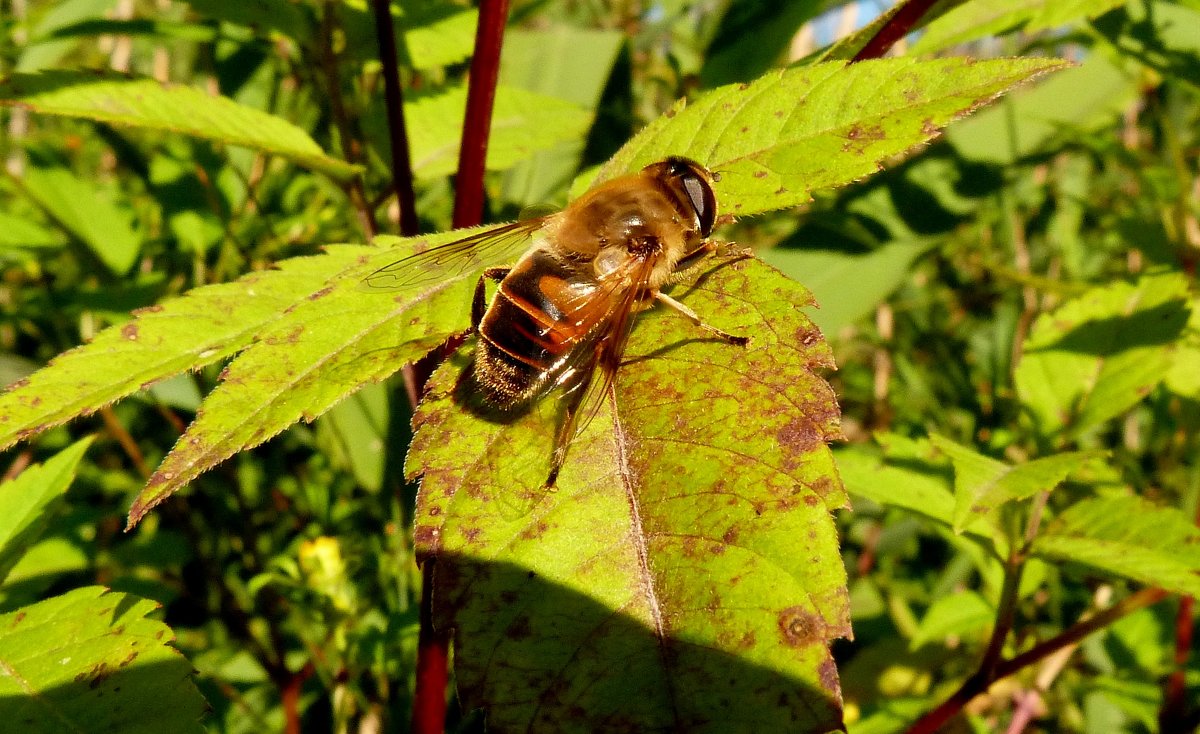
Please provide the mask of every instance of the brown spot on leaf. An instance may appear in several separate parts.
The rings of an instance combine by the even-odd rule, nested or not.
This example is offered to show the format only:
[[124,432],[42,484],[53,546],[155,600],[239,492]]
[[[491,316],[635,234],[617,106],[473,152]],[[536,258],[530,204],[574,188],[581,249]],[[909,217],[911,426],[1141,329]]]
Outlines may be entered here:
[[818,615],[808,611],[804,607],[794,606],[783,610],[778,616],[778,627],[784,643],[791,647],[803,647],[824,642],[824,623]]
[[793,453],[807,453],[823,441],[823,436],[808,416],[797,416],[776,432],[776,437],[781,446]]
[[754,172],[753,176],[756,178],[764,178],[768,176],[768,172],[761,170]]
[[506,637],[512,640],[517,641],[528,639],[532,636],[533,632],[527,615],[522,614],[515,619],[506,632]]
[[737,86],[739,91],[744,91],[750,88],[750,84],[748,83],[741,83]]
[[165,308],[159,304],[149,306],[135,309],[131,312],[133,316],[138,316],[160,312]]
[[440,545],[440,533],[437,528],[425,526],[420,526],[415,529],[414,534],[414,545],[418,548],[424,549],[426,553],[436,552]]
[[304,325],[299,324],[285,334],[274,336],[264,340],[266,343],[274,345],[283,344],[294,344],[298,342],[305,329]]
[[732,545],[736,543],[739,535],[737,528],[735,526],[731,526],[722,536],[724,543]]
[[750,130],[749,126],[743,126],[740,130],[741,133],[746,133]]
[[840,686],[836,664],[832,658],[826,658],[819,666],[818,673],[821,686],[833,696],[836,700],[840,700],[841,695]]
[[317,300],[332,292],[333,288],[332,286],[327,286],[308,296],[307,299],[311,301]]
[[863,125],[855,123],[843,136],[846,141],[842,147],[842,151],[862,154],[871,144],[886,139],[886,133],[881,125]]
[[136,323],[126,323],[121,329],[122,337],[128,340],[133,341],[137,340],[139,328]]

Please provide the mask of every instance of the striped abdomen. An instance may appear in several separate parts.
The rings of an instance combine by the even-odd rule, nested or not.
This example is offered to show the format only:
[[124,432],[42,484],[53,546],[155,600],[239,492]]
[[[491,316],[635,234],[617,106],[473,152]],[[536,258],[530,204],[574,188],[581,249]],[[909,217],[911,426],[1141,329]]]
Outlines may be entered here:
[[479,337],[474,366],[476,381],[488,402],[501,408],[508,408],[538,397],[553,386],[571,360],[573,350],[579,347],[608,314],[607,299],[589,297],[596,289],[595,284],[584,284],[571,268],[541,249],[530,252],[518,262],[501,283],[479,326]]

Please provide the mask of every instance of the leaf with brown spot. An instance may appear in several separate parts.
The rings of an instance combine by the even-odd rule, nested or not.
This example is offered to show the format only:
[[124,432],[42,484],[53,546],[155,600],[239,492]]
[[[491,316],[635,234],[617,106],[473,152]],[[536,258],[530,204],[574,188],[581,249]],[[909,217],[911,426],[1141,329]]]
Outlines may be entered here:
[[64,732],[172,732],[200,734],[205,731],[199,720],[208,707],[193,683],[193,666],[169,644],[174,638],[163,623],[148,617],[158,608],[156,603],[95,586],[80,588],[0,617],[0,718],[6,730],[28,734],[57,734]]
[[468,349],[437,371],[414,421],[416,433],[406,468],[410,475],[423,474],[415,533],[421,554],[437,556],[435,595],[439,625],[456,630],[456,676],[465,705],[486,707],[490,731],[590,731],[619,719],[628,730],[718,731],[735,720],[754,731],[829,731],[841,726],[840,693],[828,642],[850,633],[845,578],[831,512],[846,502],[826,441],[840,435],[835,395],[816,370],[833,368],[828,346],[818,337],[796,342],[794,334],[819,335],[801,309],[812,304],[808,291],[757,260],[718,265],[672,292],[718,328],[752,337],[745,349],[707,338],[673,313],[655,309],[640,315],[609,400],[573,445],[554,491],[543,490],[560,402],[553,394],[522,415],[502,418],[474,408],[466,377]]
[[963,58],[932,59],[892,58],[855,63],[829,62],[771,72],[748,85],[727,85],[707,92],[686,106],[677,104],[673,118],[662,117],[642,130],[602,167],[596,180],[605,180],[673,154],[689,156],[722,174],[716,188],[718,200],[732,203],[730,211],[742,216],[807,204],[813,191],[849,184],[879,170],[881,163],[929,140],[945,126],[1009,90],[1040,75],[1069,66],[1067,62],[1055,59],[1015,58],[976,61]]

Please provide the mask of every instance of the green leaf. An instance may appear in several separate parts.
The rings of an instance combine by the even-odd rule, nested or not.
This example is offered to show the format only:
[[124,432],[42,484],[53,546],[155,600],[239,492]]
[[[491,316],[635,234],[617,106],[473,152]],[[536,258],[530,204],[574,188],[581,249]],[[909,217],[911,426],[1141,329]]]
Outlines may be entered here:
[[30,250],[52,250],[61,248],[65,243],[65,239],[62,235],[28,219],[5,212],[0,212],[0,248],[18,248]]
[[[396,43],[399,61],[404,66],[420,70],[434,69],[459,63],[469,59],[474,49],[475,33],[478,20],[478,10],[471,7],[465,8],[453,1],[404,0],[389,3],[396,35]],[[347,56],[372,63],[378,63],[379,51],[375,20],[368,3],[341,2],[337,12],[346,40],[345,52]],[[504,42],[507,54],[507,35]]]
[[1115,283],[1097,287],[1037,319],[1025,343],[1023,356],[1015,371],[1014,379],[1022,405],[1033,415],[1038,432],[1045,436],[1075,436],[1127,411],[1163,379],[1172,364],[1172,350],[1189,316],[1187,279],[1177,272],[1144,276],[1133,283]]
[[283,119],[237,103],[225,97],[211,95],[190,86],[163,84],[154,80],[100,72],[47,71],[36,74],[14,74],[0,82],[0,105],[24,107],[38,113],[87,119],[100,122],[180,133],[231,145],[242,146],[281,156],[339,178],[347,178],[357,174],[360,168],[325,154],[304,131]]
[[1052,490],[1071,473],[1094,461],[1100,460],[1105,456],[1103,451],[1090,451],[1059,453],[1013,466],[986,456],[942,436],[933,435],[931,439],[933,445],[950,459],[954,467],[956,504],[953,519],[954,530],[961,533],[974,518],[991,514],[1003,504],[1031,497],[1039,492]]
[[20,179],[13,179],[27,196],[50,215],[61,227],[86,246],[111,273],[118,276],[126,274],[137,260],[143,239],[134,226],[130,209],[113,200],[114,190],[80,178],[65,168],[29,166]]
[[932,242],[893,241],[876,250],[863,254],[803,249],[773,248],[759,253],[762,259],[811,289],[820,308],[810,314],[823,333],[834,335],[868,315],[907,279],[912,263],[931,246]]
[[[558,98],[578,106],[594,116],[618,54],[626,39],[623,33],[613,30],[593,30],[558,24],[546,30],[510,30],[506,32],[499,84]],[[561,199],[577,173],[587,140],[583,135],[535,154],[528,160],[520,162],[505,175],[503,199],[526,206],[544,204]]]
[[237,2],[228,2],[224,0],[183,0],[198,13],[207,17],[253,28],[274,30],[301,42],[311,42],[313,33],[312,20],[305,13],[302,5],[286,0],[241,0]]
[[331,409],[319,420],[317,435],[320,445],[335,465],[349,469],[360,487],[378,492],[384,479],[385,451],[389,430],[396,428],[388,422],[388,389],[383,385],[368,385]]
[[357,268],[367,248],[345,248],[324,256],[291,259],[278,264],[277,270],[252,273],[235,282],[198,288],[181,297],[134,313],[132,321],[100,332],[92,342],[55,357],[47,367],[11,386],[0,398],[0,446],[5,446],[80,415],[89,413],[160,380],[209,364],[234,354],[250,342],[263,327],[274,323],[287,308],[318,291],[326,277],[342,268]]
[[30,466],[16,478],[0,484],[0,583],[44,532],[54,511],[62,501],[66,490],[73,480],[78,463],[92,441],[88,438],[77,442],[42,464]]
[[[138,497],[130,513],[131,526],[158,503],[203,472],[237,452],[260,444],[301,419],[311,421],[363,385],[384,379],[405,364],[419,359],[451,336],[468,331],[471,297],[481,271],[491,263],[482,261],[459,272],[431,273],[428,281],[394,293],[364,291],[361,280],[371,272],[419,249],[458,239],[478,229],[442,233],[426,238],[379,237],[376,242],[395,244],[393,249],[341,246],[322,258],[303,258],[288,262],[298,266],[295,281],[270,279],[268,287],[281,286],[278,293],[267,292],[269,309],[238,333],[238,347],[251,337],[255,340],[222,372],[222,384],[207,396],[200,412]],[[519,240],[506,250],[489,253],[501,262],[512,262],[529,244]],[[329,268],[333,262],[344,266],[340,273]],[[323,276],[334,275],[322,288]]]
[[[874,436],[883,451],[864,445],[855,445],[836,451],[836,457],[840,475],[850,495],[864,498],[885,506],[897,507],[931,519],[950,527],[955,527],[956,500],[953,490],[951,469],[929,440],[914,440],[895,434],[881,433]],[[974,516],[963,530],[969,534],[986,538],[998,548],[1005,547],[1005,537],[995,526],[991,517]]]
[[1121,3],[1125,7],[1097,19],[1094,27],[1113,44],[1120,55],[1137,60],[1139,64],[1158,71],[1168,78],[1195,86],[1200,85],[1200,4],[1190,1],[1183,3],[1149,0],[1145,2]]
[[751,2],[729,3],[717,31],[706,52],[700,78],[705,87],[741,82],[756,78],[778,64],[788,51],[799,29],[806,23],[837,4],[834,0],[792,0],[786,3],[763,3]]
[[923,616],[916,634],[909,642],[909,649],[914,651],[929,643],[941,640],[951,636],[961,636],[976,633],[989,628],[995,617],[996,611],[981,594],[971,591],[965,591],[937,598]]
[[499,731],[536,731],[578,721],[570,730],[593,731],[597,721],[621,720],[629,730],[701,730],[736,721],[755,731],[827,731],[840,725],[840,696],[828,641],[849,633],[845,579],[830,511],[846,501],[826,441],[839,435],[838,410],[831,388],[812,371],[832,365],[828,348],[799,309],[811,301],[805,289],[756,260],[727,263],[681,285],[679,297],[717,327],[752,336],[745,348],[702,337],[674,314],[658,308],[640,316],[609,398],[573,444],[554,491],[544,491],[559,403],[552,398],[502,422],[481,414],[461,392],[468,357],[461,353],[433,376],[414,421],[416,434],[405,465],[408,476],[422,475],[415,531],[418,552],[436,556],[439,625],[456,630],[456,675],[466,706],[488,705],[488,724]]
[[1083,501],[1075,504],[1045,526],[1033,544],[1032,553],[1042,558],[1083,564],[1099,570],[1187,596],[1200,596],[1200,531],[1186,514],[1174,508],[1160,507],[1142,498],[1130,496],[1115,496]]
[[948,12],[927,26],[924,33],[915,41],[908,53],[915,55],[928,55],[976,40],[1009,32],[1020,32],[1030,34],[1076,21],[1094,18],[1124,3],[1124,0],[971,0]]
[[1164,379],[1166,387],[1176,393],[1200,401],[1200,300],[1192,299],[1190,303],[1190,315],[1182,337],[1177,342],[1171,366]]
[[168,644],[174,637],[163,623],[146,618],[157,606],[152,602],[97,587],[86,587],[0,616],[0,719],[6,727],[24,734],[100,733],[145,734],[204,732],[199,720],[207,707],[192,681],[192,666]]
[[686,107],[681,103],[637,134],[601,169],[597,180],[604,180],[663,158],[665,153],[688,156],[719,172],[718,201],[732,202],[724,211],[738,217],[805,204],[813,191],[844,185],[878,171],[883,160],[905,152],[937,135],[941,127],[988,102],[1014,86],[1067,65],[1062,60],[1025,58],[978,61],[957,58],[920,61],[903,58],[869,61],[848,65],[834,62],[770,73],[750,84],[725,86],[708,92]]
[[[592,119],[590,112],[563,100],[511,87],[499,86],[497,90],[488,144],[487,169],[494,171],[511,168],[541,150],[549,149],[562,142],[578,140],[585,135]],[[458,85],[404,104],[414,174],[425,179],[449,175],[456,171],[465,109],[466,86]]]
[[973,160],[1008,165],[1047,148],[1055,137],[1101,127],[1108,128],[1138,95],[1137,79],[1099,54],[1089,55],[1082,65],[1062,71],[1044,83],[1014,95],[1000,104],[952,127],[947,133],[947,139],[963,157]]

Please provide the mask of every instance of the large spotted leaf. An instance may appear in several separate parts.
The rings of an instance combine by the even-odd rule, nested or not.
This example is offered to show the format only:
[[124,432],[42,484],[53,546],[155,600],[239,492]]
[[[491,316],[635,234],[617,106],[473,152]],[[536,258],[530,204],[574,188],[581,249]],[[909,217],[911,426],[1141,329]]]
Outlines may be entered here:
[[419,551],[437,562],[435,597],[440,624],[456,629],[456,676],[467,705],[487,707],[490,731],[827,731],[840,727],[840,694],[828,642],[849,632],[845,579],[830,511],[846,502],[826,441],[839,435],[837,403],[818,371],[833,366],[827,345],[800,307],[811,305],[809,292],[758,261],[718,264],[696,282],[674,292],[717,327],[752,337],[745,349],[707,338],[669,311],[641,315],[607,403],[574,444],[555,491],[543,490],[560,401],[552,396],[519,416],[491,416],[470,397],[466,352],[439,370],[415,420],[416,437],[407,462],[410,474],[423,474],[416,531]]

